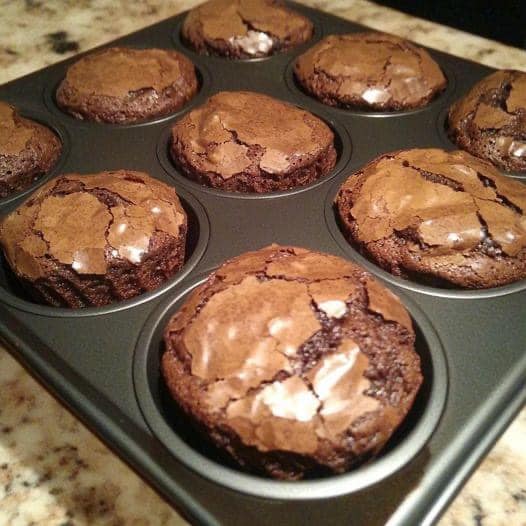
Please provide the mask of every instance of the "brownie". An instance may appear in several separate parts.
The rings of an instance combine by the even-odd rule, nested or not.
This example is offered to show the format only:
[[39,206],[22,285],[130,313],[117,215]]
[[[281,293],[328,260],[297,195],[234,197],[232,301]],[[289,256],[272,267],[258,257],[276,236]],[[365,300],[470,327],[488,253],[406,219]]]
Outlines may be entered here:
[[246,253],[225,263],[209,276],[208,280],[192,292],[180,310],[171,318],[164,332],[165,351],[162,357],[162,373],[170,393],[195,427],[224,453],[232,457],[242,469],[280,479],[297,479],[344,472],[377,455],[410,410],[422,380],[419,355],[415,352],[415,337],[410,316],[397,297],[358,266],[335,256],[298,248],[273,245],[258,251]]
[[349,177],[340,190],[336,200],[337,211],[344,232],[349,241],[376,263],[394,275],[439,287],[456,287],[474,289],[495,287],[526,278],[526,185],[500,174],[490,163],[478,159],[463,151],[448,152],[438,149],[412,149],[382,155]]
[[234,59],[263,57],[286,51],[309,40],[313,34],[313,26],[309,19],[286,7],[280,2],[273,0],[210,0],[191,10],[184,21],[182,28],[182,38],[199,53],[222,56]]
[[198,85],[195,68],[191,61],[181,54],[173,50],[163,49],[139,49],[112,47],[84,56],[69,68],[56,93],[57,104],[64,110],[79,119],[120,124],[132,123],[167,115],[179,109],[197,93]]
[[4,198],[14,193],[25,189],[52,169],[59,157],[62,149],[61,141],[50,129],[34,121],[21,117],[13,107],[0,101],[0,198]]
[[448,119],[448,131],[451,139],[461,148],[480,158],[490,161],[497,166],[507,171],[526,172],[526,73],[521,71],[503,70],[492,73],[480,81],[461,99],[450,108]]
[[77,308],[91,306],[100,306],[127,299],[156,288],[178,271],[184,262],[187,225],[186,215],[173,188],[140,172],[120,170],[89,175],[67,174],[48,182],[0,223],[0,243],[3,248],[7,262],[26,290],[36,301],[56,306]]
[[403,110],[421,107],[426,105],[446,88],[447,81],[439,66],[425,50],[403,39],[387,34],[372,32],[365,32],[341,35],[331,35],[325,38],[299,57],[295,65],[295,77],[304,90],[324,104],[346,108],[384,111]]
[[176,123],[172,130],[171,154],[175,163],[187,177],[207,186],[237,192],[266,192],[290,189],[308,184],[329,173],[335,165],[337,156],[334,144],[334,135],[330,128],[320,119],[308,112],[263,94],[242,91],[238,92],[221,92],[213,96],[203,105],[193,110]]

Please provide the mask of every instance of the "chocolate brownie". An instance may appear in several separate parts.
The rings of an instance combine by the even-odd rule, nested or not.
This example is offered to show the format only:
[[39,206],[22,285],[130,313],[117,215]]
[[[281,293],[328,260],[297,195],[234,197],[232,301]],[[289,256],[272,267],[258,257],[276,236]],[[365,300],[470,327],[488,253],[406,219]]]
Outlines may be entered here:
[[204,105],[193,110],[176,123],[172,130],[171,152],[173,160],[187,177],[207,186],[238,192],[266,192],[289,189],[308,184],[329,173],[335,165],[337,156],[334,144],[334,134],[324,122],[308,112],[263,94],[248,92],[221,92],[211,97]]
[[182,38],[199,53],[217,55],[235,59],[263,57],[286,51],[309,40],[313,33],[313,25],[308,19],[297,12],[287,8],[276,0],[210,0],[191,10],[184,21],[182,28]]
[[209,276],[208,280],[192,292],[180,310],[171,318],[164,332],[165,351],[162,357],[162,372],[170,393],[197,428],[244,469],[280,479],[296,479],[344,472],[377,455],[410,410],[422,380],[420,360],[414,348],[415,337],[410,316],[397,297],[358,266],[335,256],[297,248],[273,245],[258,251],[246,253],[225,263]]
[[184,55],[173,50],[161,49],[138,49],[114,47],[105,49],[85,56],[68,68],[66,76],[57,90],[56,99],[59,106],[65,111],[79,119],[121,124],[137,122],[169,114],[179,109],[197,93],[198,83],[194,66]]
[[358,108],[383,111],[401,110],[421,107],[426,105],[446,88],[447,81],[439,66],[425,50],[403,39],[387,34],[372,32],[332,35],[325,38],[299,57],[295,65],[296,79],[307,92],[325,104],[347,108]]
[[59,158],[62,147],[61,142],[54,132],[45,126],[31,120],[21,117],[13,107],[0,101],[0,198],[6,197],[29,186],[51,170]]
[[459,147],[508,171],[526,172],[526,73],[520,71],[505,70],[495,72],[480,81],[461,99],[451,107],[448,117],[448,129],[450,137]]
[[448,152],[437,149],[411,149],[382,155],[351,176],[343,185],[336,199],[337,210],[346,237],[377,264],[397,276],[441,287],[486,288],[507,284],[526,277],[526,187],[517,181],[501,175],[489,162],[482,161],[463,151]]
[[100,306],[127,299],[157,287],[177,272],[184,262],[187,224],[186,215],[173,188],[140,172],[120,170],[89,175],[68,174],[50,181],[0,223],[0,243],[10,266],[25,288],[37,301],[55,306],[73,307]]

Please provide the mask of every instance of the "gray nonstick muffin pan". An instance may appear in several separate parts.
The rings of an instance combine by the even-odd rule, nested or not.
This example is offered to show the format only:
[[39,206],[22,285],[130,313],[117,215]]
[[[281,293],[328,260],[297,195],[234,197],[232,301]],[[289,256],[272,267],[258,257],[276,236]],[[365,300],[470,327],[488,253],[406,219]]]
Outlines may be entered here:
[[[193,523],[232,525],[385,524],[401,525],[430,523],[436,520],[470,473],[525,402],[526,282],[480,291],[445,290],[395,278],[364,258],[345,241],[334,215],[333,200],[339,187],[352,172],[383,152],[414,147],[455,148],[443,130],[446,108],[491,70],[483,66],[429,50],[448,78],[448,88],[424,109],[387,113],[371,113],[326,107],[305,94],[296,84],[291,71],[296,57],[325,35],[365,30],[361,26],[303,6],[293,5],[313,21],[316,33],[310,42],[287,53],[263,59],[237,61],[197,55],[180,40],[182,14],[106,45],[174,48],[186,54],[195,64],[201,81],[199,94],[178,112],[162,119],[139,124],[120,126],[79,121],[59,110],[53,95],[73,58],[1,86],[0,99],[17,106],[21,114],[55,129],[63,143],[63,153],[55,170],[26,191],[0,201],[0,215],[10,212],[45,181],[60,173],[74,172],[87,173],[122,168],[141,170],[175,187],[190,218],[186,264],[177,276],[155,291],[109,307],[72,310],[37,305],[24,295],[2,259],[0,263],[0,338],[19,361],[94,432]],[[193,431],[168,397],[159,373],[163,326],[191,290],[225,259],[275,242],[317,249],[357,261],[399,295],[413,317],[425,378],[424,384],[407,419],[377,458],[347,474],[297,482],[281,482],[243,473],[204,442]],[[309,186],[289,191],[262,195],[234,194],[203,187],[182,177],[168,156],[169,133],[173,123],[216,91],[242,89],[259,91],[302,107],[324,119],[335,131],[339,162],[331,173]]]

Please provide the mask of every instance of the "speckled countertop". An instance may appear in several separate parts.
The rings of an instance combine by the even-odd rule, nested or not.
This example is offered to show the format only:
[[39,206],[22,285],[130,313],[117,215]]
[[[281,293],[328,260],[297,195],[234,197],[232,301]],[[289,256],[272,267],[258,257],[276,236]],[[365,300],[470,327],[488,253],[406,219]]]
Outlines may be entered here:
[[[0,525],[21,526],[30,525],[49,526],[120,525],[147,526],[184,524],[184,520],[47,393],[0,347]],[[56,0],[47,2],[36,0],[0,0],[0,83],[19,77],[69,56],[161,20],[199,3],[195,0],[149,0],[138,2],[107,0]],[[483,525],[526,526],[526,411],[522,411],[475,473],[440,521],[440,526]],[[526,52],[399,13],[363,0],[306,0],[308,4],[371,27],[409,38],[421,44],[500,68],[509,67],[526,70]]]

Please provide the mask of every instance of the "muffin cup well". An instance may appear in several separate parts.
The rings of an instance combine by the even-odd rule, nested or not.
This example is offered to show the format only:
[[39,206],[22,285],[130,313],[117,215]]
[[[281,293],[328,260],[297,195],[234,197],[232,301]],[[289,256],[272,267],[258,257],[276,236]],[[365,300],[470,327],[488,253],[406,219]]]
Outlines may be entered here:
[[443,349],[435,331],[426,317],[415,304],[405,298],[401,298],[412,317],[416,335],[416,350],[421,359],[424,381],[411,410],[379,456],[356,469],[345,474],[293,482],[278,481],[245,473],[220,451],[197,433],[169,394],[161,375],[160,362],[164,350],[163,331],[171,316],[181,307],[190,291],[203,282],[205,277],[201,276],[160,304],[151,315],[143,328],[134,353],[133,373],[136,396],[144,418],[153,433],[179,461],[202,476],[219,484],[239,492],[272,499],[313,499],[333,497],[358,491],[372,485],[393,474],[409,463],[425,446],[437,425],[445,405],[448,386],[448,371]]
[[21,200],[37,189],[42,184],[60,173],[66,161],[70,151],[71,145],[71,140],[68,131],[51,115],[47,113],[32,111],[26,111],[21,107],[19,113],[22,117],[34,121],[51,130],[59,139],[61,143],[61,152],[56,162],[49,172],[40,177],[34,181],[26,188],[16,192],[4,198],[0,198],[0,208],[6,206],[11,205],[16,201]]
[[208,246],[210,228],[207,214],[202,206],[192,195],[178,189],[177,193],[188,218],[188,227],[185,257],[185,262],[181,269],[173,276],[156,289],[123,301],[113,303],[103,307],[90,307],[78,309],[61,308],[38,304],[32,300],[10,268],[1,249],[0,252],[0,301],[24,311],[54,317],[76,317],[91,316],[113,312],[130,308],[155,298],[169,290],[182,281],[196,266],[202,258]]
[[343,115],[350,115],[375,118],[384,117],[401,117],[433,110],[442,105],[445,101],[450,99],[451,95],[455,92],[456,82],[454,74],[450,67],[441,63],[437,57],[433,57],[437,62],[446,78],[447,82],[446,89],[436,96],[427,104],[421,107],[404,110],[381,111],[353,108],[345,108],[337,106],[332,106],[325,104],[307,92],[298,82],[294,73],[294,67],[298,58],[296,57],[289,62],[285,72],[285,81],[288,88],[293,95],[298,99],[304,101],[304,104],[314,104],[319,108],[340,113]]
[[510,284],[497,287],[482,289],[460,289],[435,287],[419,283],[415,281],[395,276],[361,254],[355,246],[347,240],[342,231],[336,206],[334,202],[339,190],[344,183],[345,178],[332,185],[326,197],[325,204],[325,217],[326,225],[333,239],[348,258],[353,260],[373,274],[385,281],[408,290],[433,296],[449,298],[467,299],[490,298],[514,293],[526,289],[526,279],[521,280]]
[[228,61],[238,63],[254,63],[268,61],[279,57],[295,55],[302,53],[317,42],[324,36],[323,27],[321,23],[316,17],[312,16],[312,12],[308,12],[302,8],[301,4],[295,4],[292,8],[299,13],[307,17],[313,25],[313,34],[309,40],[286,51],[276,53],[268,56],[260,57],[235,59],[219,55],[212,55],[202,54],[196,51],[182,36],[182,28],[185,18],[185,16],[179,18],[174,28],[172,35],[172,40],[176,49],[183,50],[188,55],[192,57],[194,62],[199,59],[223,61]]
[[[449,108],[443,108],[439,114],[437,120],[437,129],[440,139],[444,146],[445,150],[452,150],[461,149],[455,142],[450,139],[448,132],[448,118]],[[501,174],[524,181],[526,183],[526,173],[517,172],[509,171],[505,171],[497,167]]]
[[66,74],[67,67],[72,64],[67,63],[59,75],[55,75],[54,81],[47,84],[43,91],[44,102],[47,108],[59,118],[68,118],[68,124],[82,126],[105,127],[111,129],[121,129],[142,127],[162,123],[173,118],[178,116],[197,105],[201,104],[208,97],[212,82],[210,73],[205,65],[193,63],[194,65],[198,82],[198,89],[195,95],[181,107],[174,112],[144,120],[137,122],[119,124],[117,123],[101,122],[77,118],[61,108],[58,104],[56,98],[56,92]]
[[[179,169],[173,160],[170,152],[171,136],[171,127],[164,129],[160,136],[157,146],[157,157],[164,170],[180,184],[193,192],[202,192],[221,197],[229,197],[241,199],[253,199],[276,198],[297,194],[317,187],[331,179],[343,170],[350,160],[352,153],[352,145],[351,138],[346,128],[336,120],[316,112],[310,112],[322,120],[330,127],[334,134],[334,143],[337,154],[337,159],[334,168],[327,174],[307,185],[298,187],[283,191],[260,193],[249,193],[228,191],[199,184],[185,176]],[[306,107],[298,106],[305,111],[309,111]]]

